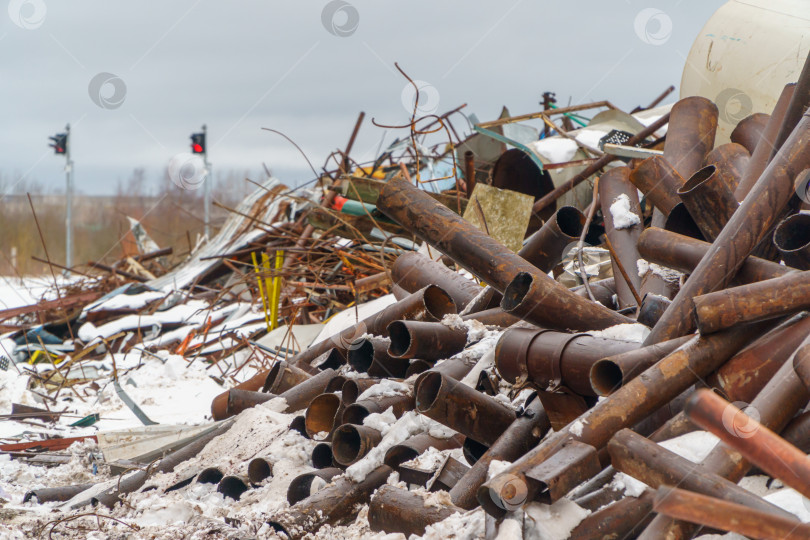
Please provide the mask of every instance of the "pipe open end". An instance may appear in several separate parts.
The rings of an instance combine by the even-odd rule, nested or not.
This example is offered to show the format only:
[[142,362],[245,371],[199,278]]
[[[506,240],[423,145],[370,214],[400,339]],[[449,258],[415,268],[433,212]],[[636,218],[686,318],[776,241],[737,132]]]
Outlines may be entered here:
[[589,376],[591,387],[598,396],[607,396],[617,389],[622,386],[623,376],[621,368],[615,362],[605,359],[601,359],[594,363],[591,368]]
[[248,478],[251,483],[258,484],[267,478],[272,476],[272,464],[264,458],[255,458],[248,464]]
[[295,431],[299,433],[306,438],[310,438],[306,432],[305,423],[305,417],[302,415],[300,415],[295,417],[289,425],[289,429]]
[[782,221],[775,230],[774,237],[774,243],[781,252],[790,252],[802,250],[810,246],[810,215],[802,213],[798,213],[791,216]]
[[335,394],[321,394],[311,401],[305,413],[305,422],[306,430],[310,438],[314,439],[318,433],[327,432],[331,432],[334,424],[336,414],[341,404],[341,398]]
[[224,473],[217,468],[211,467],[212,468],[207,468],[198,474],[197,479],[197,483],[210,483],[215,484],[220,482],[224,476]]
[[530,289],[533,282],[533,277],[529,274],[525,272],[519,272],[512,280],[505,289],[501,303],[501,307],[505,312],[510,312],[518,307],[525,299]]
[[358,397],[362,393],[360,388],[357,382],[353,379],[349,379],[344,382],[341,392],[344,405],[350,405],[356,402]]
[[348,352],[348,362],[354,370],[360,373],[366,373],[373,362],[374,356],[374,349],[372,341],[367,338],[362,338],[353,342],[351,347]]
[[407,325],[402,321],[394,321],[388,325],[387,330],[389,335],[390,341],[388,352],[390,356],[398,358],[406,358],[412,343],[411,335]]
[[420,376],[416,389],[416,409],[420,412],[425,412],[432,408],[438,397],[442,384],[443,377],[441,373],[435,372],[431,372]]
[[336,462],[345,466],[349,466],[359,459],[361,448],[361,436],[356,427],[350,424],[344,424],[337,429],[333,437],[332,448],[332,453]]
[[362,425],[363,419],[371,413],[363,404],[355,403],[345,408],[342,418],[342,422],[345,424],[351,424]]
[[331,444],[324,442],[318,444],[313,448],[311,456],[313,467],[320,469],[331,467],[333,462],[333,457]]
[[237,500],[241,498],[242,494],[249,490],[250,488],[241,478],[234,476],[229,476],[223,478],[218,484],[217,491],[227,497]]
[[678,195],[688,194],[710,179],[715,174],[717,169],[715,165],[709,165],[697,170],[677,191]]
[[266,377],[265,382],[262,388],[262,392],[270,392],[276,384],[277,379],[279,376],[285,363],[284,361],[277,361],[271,368]]
[[441,321],[445,315],[457,313],[457,307],[449,294],[439,287],[434,285],[429,285],[425,290],[423,296],[427,314],[436,321]]
[[561,232],[571,238],[571,240],[578,239],[583,231],[585,218],[580,210],[571,206],[564,206],[558,210],[556,216],[557,224]]

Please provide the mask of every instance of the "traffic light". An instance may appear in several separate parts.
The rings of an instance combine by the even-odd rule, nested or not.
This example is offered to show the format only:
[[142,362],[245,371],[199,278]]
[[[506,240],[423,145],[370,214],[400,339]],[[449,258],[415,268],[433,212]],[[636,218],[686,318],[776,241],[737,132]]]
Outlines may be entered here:
[[191,143],[192,153],[197,154],[206,154],[206,143],[205,139],[206,137],[205,133],[195,133],[191,135]]
[[54,142],[48,146],[54,149],[55,154],[66,154],[67,150],[68,138],[68,133],[59,133],[54,136],[49,137],[49,139]]

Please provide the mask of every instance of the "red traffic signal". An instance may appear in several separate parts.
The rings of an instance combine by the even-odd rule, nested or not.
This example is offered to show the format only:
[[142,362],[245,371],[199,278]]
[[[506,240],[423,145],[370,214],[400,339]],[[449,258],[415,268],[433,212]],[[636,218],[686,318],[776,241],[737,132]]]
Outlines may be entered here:
[[191,135],[191,145],[192,153],[197,154],[206,154],[205,142],[205,133],[195,133]]
[[54,141],[49,146],[54,149],[55,154],[66,154],[68,141],[68,137],[67,133],[59,133],[54,136],[49,137],[49,140]]

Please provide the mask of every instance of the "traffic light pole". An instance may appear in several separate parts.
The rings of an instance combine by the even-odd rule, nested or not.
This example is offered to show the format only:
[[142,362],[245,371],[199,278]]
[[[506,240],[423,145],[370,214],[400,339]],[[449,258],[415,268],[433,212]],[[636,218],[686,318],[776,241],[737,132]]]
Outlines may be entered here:
[[72,265],[73,240],[72,235],[72,210],[73,188],[73,180],[72,176],[73,170],[73,163],[71,159],[71,155],[70,148],[71,144],[70,139],[70,125],[66,125],[67,141],[65,150],[66,160],[65,170],[66,174],[66,267],[71,269]]
[[207,126],[203,124],[202,128],[204,136],[204,140],[206,141],[205,150],[203,154],[204,160],[204,164],[206,171],[206,177],[204,183],[204,233],[207,240],[210,240],[210,212],[212,188],[213,177],[211,171],[211,165],[208,161],[207,150]]

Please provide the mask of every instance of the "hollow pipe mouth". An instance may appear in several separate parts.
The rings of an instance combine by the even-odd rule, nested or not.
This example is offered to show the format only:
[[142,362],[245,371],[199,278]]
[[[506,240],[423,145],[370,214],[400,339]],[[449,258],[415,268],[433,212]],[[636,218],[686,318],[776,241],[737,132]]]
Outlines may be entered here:
[[324,469],[332,466],[333,462],[333,456],[331,444],[327,442],[320,442],[312,450],[311,458],[313,466],[317,469]]
[[592,365],[589,375],[590,384],[595,393],[599,396],[607,396],[623,385],[623,374],[619,365],[612,361],[607,359],[600,359]]
[[309,437],[306,432],[305,421],[305,416],[301,415],[295,417],[289,425],[289,429],[296,431],[304,437],[308,439]]
[[716,165],[707,165],[694,173],[677,191],[678,195],[691,195],[702,185],[703,185],[713,177],[717,170]]
[[236,476],[228,476],[223,478],[218,484],[217,491],[227,497],[237,500],[241,498],[242,494],[249,490],[250,488],[242,479]]
[[215,467],[211,467],[205,469],[198,474],[196,481],[198,483],[207,483],[216,484],[220,482],[225,475],[221,470]]
[[506,287],[501,303],[501,308],[507,312],[511,312],[522,304],[526,297],[533,283],[533,277],[529,274],[525,272],[519,272]]
[[356,402],[358,397],[362,393],[360,388],[357,382],[352,379],[348,379],[343,384],[341,392],[343,403],[348,406]]
[[331,432],[334,426],[335,417],[341,404],[341,398],[337,394],[329,393],[325,393],[318,396],[311,401],[305,413],[305,422],[306,430],[310,438],[316,440],[317,433],[327,432]]
[[344,409],[342,420],[343,424],[351,424],[362,425],[363,419],[367,417],[371,412],[366,406],[365,404],[359,403],[353,403]]
[[348,352],[348,363],[354,370],[360,373],[366,373],[373,362],[374,356],[374,349],[372,341],[367,338],[361,338],[353,342],[351,347]]
[[286,362],[279,360],[272,366],[268,373],[263,386],[262,389],[263,392],[270,392],[276,384],[279,376],[282,370],[283,366]]
[[457,313],[457,307],[449,294],[438,286],[430,285],[424,290],[423,297],[424,304],[428,315],[437,321],[441,321],[445,315]]
[[362,444],[362,438],[356,426],[351,424],[344,424],[335,431],[332,442],[332,453],[336,462],[347,467],[361,458]]
[[336,347],[331,349],[325,355],[321,355],[323,359],[316,367],[320,370],[332,369],[337,370],[346,363],[346,359],[345,352],[342,353],[341,350]]
[[421,359],[413,359],[410,363],[406,371],[405,378],[409,378],[413,375],[422,373],[434,367],[435,362],[425,360]]
[[251,483],[257,484],[272,476],[273,469],[271,463],[264,458],[255,458],[248,464],[248,478]]
[[405,358],[410,356],[409,353],[413,342],[411,333],[407,325],[404,321],[394,321],[388,325],[387,330],[390,339],[390,343],[388,351],[389,355],[396,358]]
[[436,402],[441,392],[443,378],[441,373],[435,372],[430,372],[421,376],[416,390],[416,407],[417,411],[424,413],[432,408]]
[[571,206],[564,206],[557,211],[555,219],[559,230],[571,240],[578,239],[583,231],[585,218],[580,210]]
[[803,250],[810,246],[810,215],[803,213],[797,213],[783,220],[777,227],[774,233],[774,243],[781,253],[790,253]]
[[469,437],[465,437],[462,447],[462,453],[469,465],[472,466],[488,451],[489,447]]
[[421,453],[416,450],[403,444],[392,446],[386,453],[384,459],[384,464],[389,466],[395,468],[405,462],[410,461],[418,457]]

